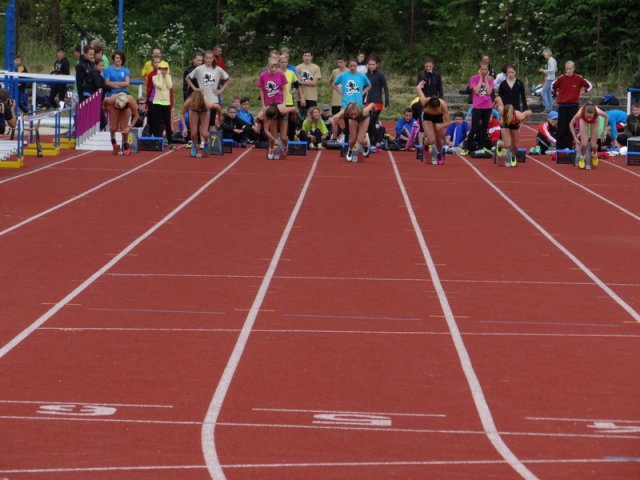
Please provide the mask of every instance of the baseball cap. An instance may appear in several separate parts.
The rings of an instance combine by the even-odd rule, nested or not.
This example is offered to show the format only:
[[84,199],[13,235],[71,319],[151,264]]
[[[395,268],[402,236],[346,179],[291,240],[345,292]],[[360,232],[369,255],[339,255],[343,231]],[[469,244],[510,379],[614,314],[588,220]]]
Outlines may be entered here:
[[555,111],[550,111],[548,115],[548,119],[558,119],[558,113]]
[[158,66],[159,69],[163,69],[164,68],[169,69],[169,64],[165,61],[161,61]]
[[331,110],[331,106],[328,104],[323,104],[322,106],[322,110]]

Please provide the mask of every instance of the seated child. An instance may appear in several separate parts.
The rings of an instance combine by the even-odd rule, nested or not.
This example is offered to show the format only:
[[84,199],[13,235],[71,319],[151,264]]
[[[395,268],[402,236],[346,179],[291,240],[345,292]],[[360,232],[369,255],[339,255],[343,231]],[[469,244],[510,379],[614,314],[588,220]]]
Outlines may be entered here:
[[462,145],[467,136],[468,132],[470,131],[470,127],[469,123],[464,121],[464,116],[462,112],[455,112],[453,116],[455,120],[446,128],[445,137],[446,153],[454,153],[457,149],[462,150]]
[[622,146],[626,146],[628,138],[640,136],[640,104],[636,103],[631,106],[631,113],[627,116],[624,131],[624,133],[618,136],[618,141]]
[[247,138],[244,128],[244,123],[237,117],[237,109],[233,106],[229,106],[226,114],[223,115],[223,120],[221,127],[223,134],[223,138],[228,139],[232,139],[234,147],[242,147],[246,146]]
[[396,124],[396,143],[400,146],[404,147],[409,139],[410,137],[413,123],[417,121],[413,118],[412,109],[410,108],[405,108],[403,114],[403,118],[399,119]]
[[303,121],[300,136],[302,141],[306,140],[310,149],[323,149],[323,144],[322,142],[328,138],[329,131],[321,117],[321,113],[318,107],[311,107],[308,111],[308,117]]
[[534,147],[536,151],[530,153],[543,154],[551,154],[555,153],[557,132],[558,114],[556,111],[551,111],[548,115],[547,120],[539,126],[536,137],[537,143],[537,147]]

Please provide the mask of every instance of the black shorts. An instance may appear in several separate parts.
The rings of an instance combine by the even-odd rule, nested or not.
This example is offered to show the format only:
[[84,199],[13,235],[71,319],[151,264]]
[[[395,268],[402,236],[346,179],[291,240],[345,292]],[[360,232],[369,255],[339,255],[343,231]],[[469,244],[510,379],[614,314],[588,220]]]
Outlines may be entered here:
[[444,123],[444,116],[443,114],[435,115],[430,115],[423,111],[422,116],[422,122],[431,122],[434,124]]

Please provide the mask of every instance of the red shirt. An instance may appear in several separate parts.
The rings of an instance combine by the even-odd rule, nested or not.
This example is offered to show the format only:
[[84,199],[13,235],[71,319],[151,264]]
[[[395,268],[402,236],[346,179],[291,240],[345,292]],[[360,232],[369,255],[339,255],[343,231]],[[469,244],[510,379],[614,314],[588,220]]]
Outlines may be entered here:
[[215,61],[217,66],[218,66],[224,70],[226,71],[227,70],[225,64],[223,57],[214,55]]
[[569,76],[563,74],[556,79],[552,85],[552,90],[557,94],[557,102],[559,105],[568,104],[578,104],[582,87],[587,91],[591,91],[592,87],[591,83],[579,75],[573,74],[575,75]]

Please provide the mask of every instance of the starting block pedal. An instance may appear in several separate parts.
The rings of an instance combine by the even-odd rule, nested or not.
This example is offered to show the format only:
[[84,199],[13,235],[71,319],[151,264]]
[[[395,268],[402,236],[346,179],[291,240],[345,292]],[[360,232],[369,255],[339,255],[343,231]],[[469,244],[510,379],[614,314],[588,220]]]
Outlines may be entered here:
[[0,163],[0,168],[22,168],[24,165],[24,159],[23,157],[19,157],[14,160],[1,160]]

